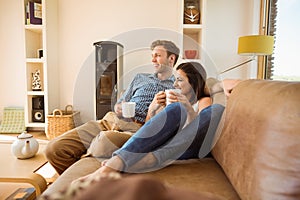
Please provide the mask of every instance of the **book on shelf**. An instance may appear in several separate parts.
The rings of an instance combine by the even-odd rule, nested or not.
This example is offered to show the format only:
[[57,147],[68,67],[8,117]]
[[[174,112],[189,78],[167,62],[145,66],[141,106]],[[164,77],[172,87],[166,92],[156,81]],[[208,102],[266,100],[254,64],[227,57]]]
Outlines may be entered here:
[[42,24],[42,5],[41,3],[33,2],[29,1],[27,5],[26,6],[26,23],[27,25],[31,24],[40,25]]

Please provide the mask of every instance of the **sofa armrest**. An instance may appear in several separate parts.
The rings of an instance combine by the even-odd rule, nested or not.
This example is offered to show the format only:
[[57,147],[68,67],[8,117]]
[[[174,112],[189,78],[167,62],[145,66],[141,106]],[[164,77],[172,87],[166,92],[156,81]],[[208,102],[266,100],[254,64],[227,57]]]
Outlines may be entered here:
[[269,81],[265,80],[248,80],[240,83],[233,91],[228,100],[225,111],[225,122],[220,136],[212,151],[213,156],[221,166],[232,184],[242,199],[284,199],[295,200],[300,198],[300,192],[299,188],[300,184],[300,123],[300,82]]

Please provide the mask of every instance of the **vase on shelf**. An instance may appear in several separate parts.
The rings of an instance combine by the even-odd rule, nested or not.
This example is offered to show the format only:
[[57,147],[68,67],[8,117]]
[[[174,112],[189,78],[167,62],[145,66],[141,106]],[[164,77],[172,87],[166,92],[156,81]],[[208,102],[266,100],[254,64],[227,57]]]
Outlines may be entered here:
[[200,24],[200,15],[199,6],[197,2],[195,1],[187,1],[185,2],[184,15],[184,24]]
[[41,88],[40,70],[36,70],[33,74],[32,72],[32,90],[35,91],[41,91],[42,86]]

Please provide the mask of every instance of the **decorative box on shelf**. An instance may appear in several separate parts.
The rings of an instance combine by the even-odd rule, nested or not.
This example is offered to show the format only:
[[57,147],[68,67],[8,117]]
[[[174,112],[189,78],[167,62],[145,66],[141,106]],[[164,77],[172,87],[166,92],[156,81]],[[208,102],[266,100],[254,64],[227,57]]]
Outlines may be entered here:
[[191,1],[185,1],[184,18],[184,24],[200,24],[200,12],[199,5],[197,1],[189,0]]

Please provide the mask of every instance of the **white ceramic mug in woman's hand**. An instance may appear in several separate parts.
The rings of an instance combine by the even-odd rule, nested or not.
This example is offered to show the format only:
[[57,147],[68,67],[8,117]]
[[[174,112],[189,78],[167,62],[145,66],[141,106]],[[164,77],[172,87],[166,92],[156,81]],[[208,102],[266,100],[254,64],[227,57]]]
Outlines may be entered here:
[[181,91],[180,89],[167,89],[166,91],[165,89],[166,97],[166,105],[169,105],[171,103],[169,98],[171,94],[170,95],[170,91],[173,91],[175,93],[179,93],[180,95]]

